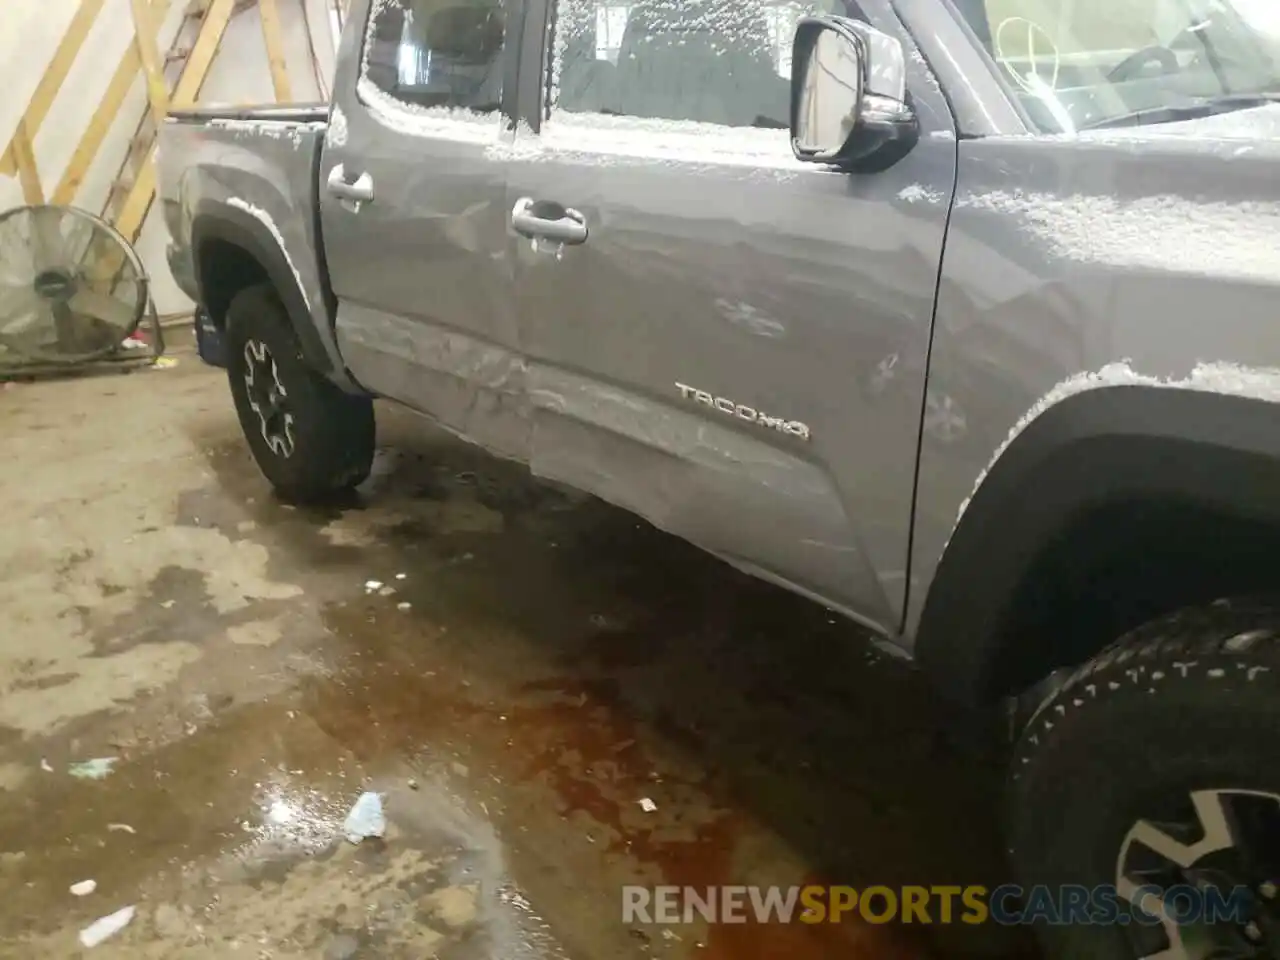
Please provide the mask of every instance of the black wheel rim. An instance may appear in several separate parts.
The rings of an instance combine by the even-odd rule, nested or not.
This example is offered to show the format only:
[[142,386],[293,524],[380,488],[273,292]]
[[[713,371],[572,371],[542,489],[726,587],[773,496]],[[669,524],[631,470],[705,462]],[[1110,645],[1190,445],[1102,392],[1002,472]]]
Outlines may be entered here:
[[295,449],[294,417],[288,403],[288,393],[280,379],[278,365],[268,346],[259,340],[251,339],[245,343],[244,353],[245,365],[244,378],[250,410],[256,415],[263,439],[271,451],[283,459],[291,457]]
[[1121,844],[1116,867],[1116,893],[1129,908],[1125,931],[1139,960],[1258,960],[1280,957],[1280,795],[1244,789],[1196,790],[1162,818],[1138,820],[1128,831]]

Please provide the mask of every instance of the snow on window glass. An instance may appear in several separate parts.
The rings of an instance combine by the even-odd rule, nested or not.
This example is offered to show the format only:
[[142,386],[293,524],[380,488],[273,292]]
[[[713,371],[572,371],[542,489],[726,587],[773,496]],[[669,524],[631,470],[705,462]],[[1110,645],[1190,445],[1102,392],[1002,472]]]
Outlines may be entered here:
[[805,15],[845,11],[840,0],[635,0],[558,0],[551,71],[550,116],[557,111],[778,130],[789,126],[791,48],[795,24]]
[[370,86],[381,94],[376,100],[407,106],[414,113],[437,112],[443,117],[456,117],[458,112],[497,116],[501,100],[506,12],[502,0],[374,0],[366,33],[362,85],[366,92]]

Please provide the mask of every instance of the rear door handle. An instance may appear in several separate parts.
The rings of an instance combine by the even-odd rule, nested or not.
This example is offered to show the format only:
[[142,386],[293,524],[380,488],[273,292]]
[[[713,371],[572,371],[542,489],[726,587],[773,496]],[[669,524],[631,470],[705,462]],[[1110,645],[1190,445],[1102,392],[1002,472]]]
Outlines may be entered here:
[[529,238],[542,239],[573,245],[585,243],[589,235],[585,217],[579,212],[550,201],[540,201],[526,196],[516,201],[511,214],[511,225],[518,234]]
[[373,201],[375,195],[372,179],[368,173],[362,173],[354,181],[348,181],[344,164],[339,164],[331,169],[327,179],[327,189],[330,194],[335,197],[360,203]]

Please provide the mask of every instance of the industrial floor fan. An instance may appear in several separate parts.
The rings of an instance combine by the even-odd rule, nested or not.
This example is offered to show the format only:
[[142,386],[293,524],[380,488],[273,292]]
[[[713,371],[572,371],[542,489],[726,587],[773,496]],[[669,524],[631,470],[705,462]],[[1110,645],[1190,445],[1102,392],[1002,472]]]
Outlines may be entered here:
[[[43,372],[66,371],[106,362],[153,361],[163,350],[162,334],[143,264],[131,244],[104,220],[79,208],[51,205],[22,206],[0,214],[0,377],[29,376]],[[145,340],[134,335],[149,313],[151,335]]]

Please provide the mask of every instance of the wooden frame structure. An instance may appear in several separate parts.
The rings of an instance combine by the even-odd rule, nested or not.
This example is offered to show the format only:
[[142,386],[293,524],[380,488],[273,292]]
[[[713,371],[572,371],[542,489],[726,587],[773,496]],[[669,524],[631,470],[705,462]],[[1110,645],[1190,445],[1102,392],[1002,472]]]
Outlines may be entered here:
[[[153,203],[156,189],[155,148],[157,135],[169,110],[194,107],[233,15],[252,6],[258,6],[276,103],[292,101],[292,88],[287,69],[278,0],[129,0],[135,35],[106,84],[99,101],[55,186],[48,191],[36,165],[34,142],[106,1],[81,0],[22,114],[12,138],[0,154],[0,175],[18,178],[25,203],[75,205],[83,183],[113,126],[121,119],[123,108],[141,71],[147,91],[147,106],[101,212],[131,243],[137,239]],[[183,21],[172,49],[165,55],[159,49],[159,32],[177,4],[184,4]],[[176,83],[170,88],[166,68],[180,63]],[[195,31],[187,45],[182,41]],[[304,4],[307,0],[284,0]]]

